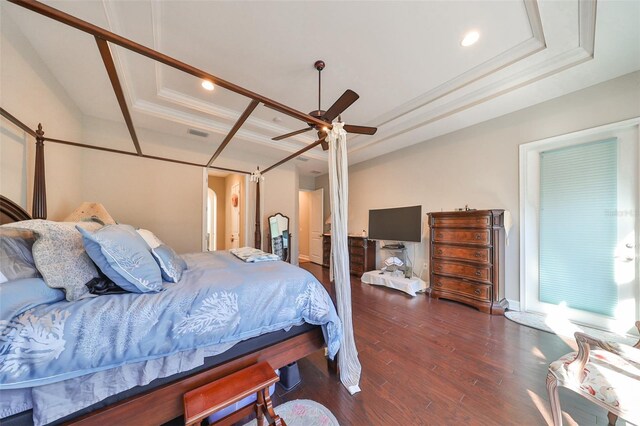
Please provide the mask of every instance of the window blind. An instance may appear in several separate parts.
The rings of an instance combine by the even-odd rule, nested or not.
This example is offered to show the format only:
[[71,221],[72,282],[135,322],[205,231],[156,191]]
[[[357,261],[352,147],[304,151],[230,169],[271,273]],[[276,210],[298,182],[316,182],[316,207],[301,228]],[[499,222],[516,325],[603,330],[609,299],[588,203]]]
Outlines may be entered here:
[[618,301],[617,288],[614,277],[614,254],[617,236],[617,154],[618,146],[616,138],[542,152],[540,160],[540,228],[539,297],[542,302],[557,304],[565,302],[568,307],[613,317]]

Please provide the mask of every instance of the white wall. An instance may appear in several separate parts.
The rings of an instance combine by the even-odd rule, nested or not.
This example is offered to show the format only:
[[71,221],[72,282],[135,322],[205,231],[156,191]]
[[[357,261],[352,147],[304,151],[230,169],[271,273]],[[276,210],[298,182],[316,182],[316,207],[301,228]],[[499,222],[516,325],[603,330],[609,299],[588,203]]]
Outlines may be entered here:
[[[519,300],[519,225],[518,146],[524,143],[634,117],[640,116],[640,72],[635,72],[462,130],[439,137],[387,155],[354,165],[349,170],[349,232],[357,233],[368,227],[368,209],[422,204],[424,212],[450,210],[467,205],[472,208],[499,208],[511,210],[514,222],[506,255],[506,297],[511,300]],[[423,242],[415,248],[415,265],[418,271],[423,266],[428,239],[423,234]],[[327,175],[316,178],[316,187],[328,187]],[[328,216],[329,200],[325,200],[325,217]]]
[[[0,14],[0,100],[2,107],[32,129],[36,128],[39,122],[43,123],[45,134],[56,138],[76,140],[80,139],[82,125],[80,112],[19,30],[14,22],[5,14]],[[15,201],[30,211],[32,199],[34,149],[34,139],[5,119],[0,122],[0,193]],[[82,157],[80,150],[50,143],[45,143],[45,168],[48,198],[48,218],[56,220],[62,219],[82,202],[80,185],[68,185],[67,182],[79,182],[81,178],[79,165]]]
[[309,190],[315,190],[315,177],[313,176],[303,175],[299,175],[299,187],[300,189]]

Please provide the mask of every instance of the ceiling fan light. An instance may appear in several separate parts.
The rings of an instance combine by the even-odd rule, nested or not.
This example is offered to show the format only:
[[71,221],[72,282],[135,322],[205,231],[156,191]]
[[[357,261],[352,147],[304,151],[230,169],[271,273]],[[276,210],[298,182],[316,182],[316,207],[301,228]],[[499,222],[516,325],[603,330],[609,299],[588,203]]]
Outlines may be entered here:
[[214,86],[213,82],[212,82],[208,80],[203,80],[201,84],[203,88],[209,91],[213,91],[215,86]]
[[475,31],[468,31],[464,36],[461,42],[460,41],[461,46],[466,47],[470,46],[474,44],[479,40],[480,36],[479,32]]

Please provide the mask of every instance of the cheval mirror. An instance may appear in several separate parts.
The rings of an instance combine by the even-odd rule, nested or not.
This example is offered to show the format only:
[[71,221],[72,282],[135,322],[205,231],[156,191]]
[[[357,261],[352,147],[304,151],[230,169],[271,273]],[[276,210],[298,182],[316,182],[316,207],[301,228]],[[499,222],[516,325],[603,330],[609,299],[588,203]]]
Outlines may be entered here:
[[276,254],[282,260],[290,263],[291,261],[290,257],[291,235],[289,228],[289,218],[281,213],[276,214],[268,217],[268,222],[270,249],[271,253]]

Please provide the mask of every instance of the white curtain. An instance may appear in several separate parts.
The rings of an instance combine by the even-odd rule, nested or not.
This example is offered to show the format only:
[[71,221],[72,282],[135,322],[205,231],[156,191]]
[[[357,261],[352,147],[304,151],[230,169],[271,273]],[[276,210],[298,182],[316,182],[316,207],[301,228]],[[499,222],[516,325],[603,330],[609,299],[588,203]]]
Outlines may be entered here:
[[346,141],[346,132],[343,128],[343,123],[335,122],[326,139],[329,144],[329,170],[330,198],[332,221],[331,265],[332,279],[334,277],[337,300],[337,310],[343,324],[343,335],[338,360],[341,381],[352,395],[360,391],[359,383],[361,374],[361,368],[355,343],[353,328],[347,232],[348,208],[348,171]]

